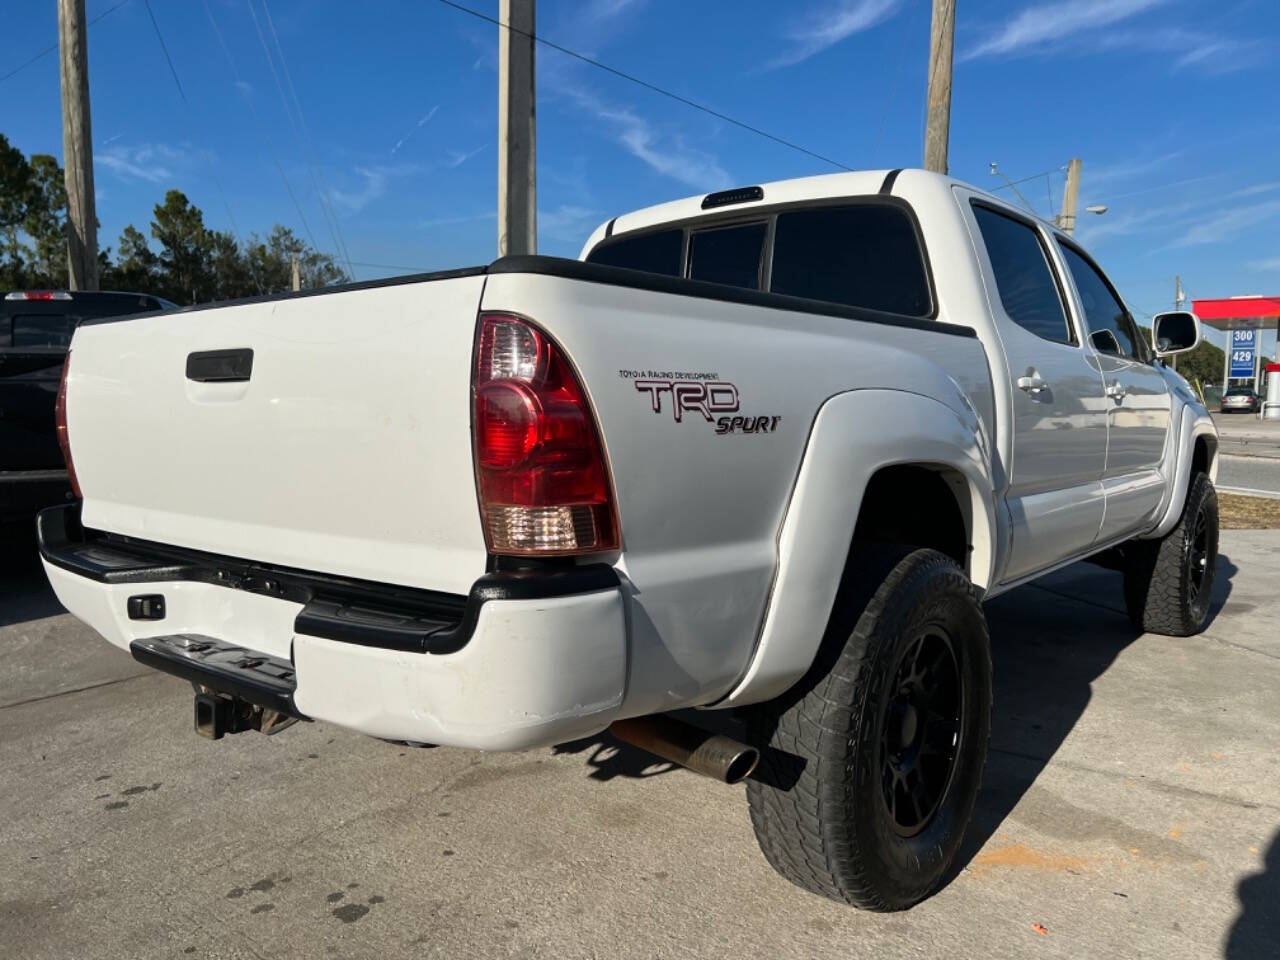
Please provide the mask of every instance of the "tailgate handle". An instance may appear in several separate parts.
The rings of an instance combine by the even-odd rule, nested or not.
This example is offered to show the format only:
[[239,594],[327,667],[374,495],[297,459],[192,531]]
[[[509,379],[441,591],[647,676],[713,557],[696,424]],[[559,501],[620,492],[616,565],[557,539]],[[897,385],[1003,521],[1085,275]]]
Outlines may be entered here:
[[189,354],[186,361],[186,378],[193,381],[225,383],[236,382],[245,382],[250,379],[253,361],[253,350],[248,348],[193,352]]

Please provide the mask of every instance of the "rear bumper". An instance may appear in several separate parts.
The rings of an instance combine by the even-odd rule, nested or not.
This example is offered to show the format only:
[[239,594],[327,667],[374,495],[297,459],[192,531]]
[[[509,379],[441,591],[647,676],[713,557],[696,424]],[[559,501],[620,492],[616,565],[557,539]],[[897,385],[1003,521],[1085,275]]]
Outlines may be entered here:
[[[42,511],[38,525],[42,560],[56,594],[67,609],[142,663],[286,713],[327,721],[377,737],[491,750],[523,749],[585,736],[607,727],[622,706],[626,675],[626,637],[622,598],[615,572],[606,565],[486,575],[463,597],[354,581],[94,534],[80,529],[77,505]],[[142,596],[163,598],[163,619],[131,619],[129,599]]]

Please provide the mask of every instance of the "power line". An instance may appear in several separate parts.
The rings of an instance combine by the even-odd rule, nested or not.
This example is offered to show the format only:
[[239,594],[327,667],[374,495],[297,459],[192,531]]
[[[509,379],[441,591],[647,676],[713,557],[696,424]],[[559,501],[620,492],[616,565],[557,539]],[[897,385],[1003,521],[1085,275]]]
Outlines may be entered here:
[[[184,92],[158,23],[155,17],[149,0],[143,0],[181,100],[186,110],[189,122],[194,126],[191,106]],[[232,229],[233,236],[238,246],[244,247],[238,226],[225,191],[207,152],[198,151],[204,156],[210,175],[221,198]],[[251,257],[248,261],[253,279],[261,294],[265,292],[261,280],[252,266]]]
[[282,46],[271,15],[267,0],[262,0],[263,9],[292,99],[310,159],[309,169],[317,197],[336,245],[351,269],[350,257],[342,230],[320,167],[316,151],[305,120]]
[[725,122],[843,170],[854,171],[851,167],[797,144],[675,93],[536,35],[504,24],[496,18],[469,8],[451,0],[438,0],[443,4],[476,18],[523,36],[566,55]]
[[[0,84],[48,55],[58,50],[60,46],[56,43],[41,51],[0,77]],[[88,22],[86,28],[91,27],[102,20],[116,10],[130,2],[130,0],[121,0]]]
[[876,138],[871,156],[871,163],[874,168],[887,120],[892,108],[898,88],[912,27],[914,26],[916,11],[921,4],[917,3],[912,5],[908,14],[905,18],[903,36],[899,49],[899,55],[891,86],[879,124]]
[[[246,95],[246,100],[270,155],[281,177],[290,199],[304,226],[307,227],[306,221],[286,173],[268,133],[253,103],[251,96]],[[231,69],[237,85],[241,84],[241,78],[237,67],[209,5],[208,0],[204,0],[205,11],[223,52]],[[313,247],[316,246],[314,237],[311,237]],[[310,237],[309,226],[306,231]]]
[[[284,94],[275,65],[257,19],[251,0],[249,0],[248,7],[262,45],[279,92],[283,100]],[[286,178],[286,186],[290,197],[301,221],[304,230],[311,243],[312,247],[318,249],[319,245],[316,240],[307,220]],[[280,169],[283,177],[283,168]],[[292,124],[292,118],[290,114],[290,121]]]
[[1049,177],[1053,174],[1060,171],[1064,168],[1060,166],[1045,171],[1015,180],[1009,181],[1002,185],[994,188],[995,192],[1001,190],[1044,177]]

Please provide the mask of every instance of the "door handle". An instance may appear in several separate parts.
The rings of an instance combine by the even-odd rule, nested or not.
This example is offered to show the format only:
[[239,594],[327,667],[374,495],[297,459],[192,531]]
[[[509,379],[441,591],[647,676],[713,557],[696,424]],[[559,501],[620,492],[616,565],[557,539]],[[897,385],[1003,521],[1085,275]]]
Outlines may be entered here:
[[1038,376],[1030,375],[1017,378],[1016,382],[1016,386],[1020,389],[1034,396],[1040,393],[1046,389],[1046,383]]
[[249,348],[241,348],[196,352],[190,353],[186,359],[186,378],[193,381],[209,383],[227,383],[244,382],[250,380],[253,363],[253,350]]
[[1123,400],[1127,393],[1126,387],[1119,382],[1114,382],[1106,387],[1105,393],[1110,398],[1119,401]]

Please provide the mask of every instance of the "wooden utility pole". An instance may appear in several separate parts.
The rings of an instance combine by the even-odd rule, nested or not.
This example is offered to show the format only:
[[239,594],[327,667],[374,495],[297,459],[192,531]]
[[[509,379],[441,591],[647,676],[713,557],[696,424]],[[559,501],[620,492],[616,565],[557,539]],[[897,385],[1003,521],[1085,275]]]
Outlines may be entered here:
[[536,181],[535,0],[499,0],[498,197],[498,256],[532,254],[536,252]]
[[59,35],[65,183],[67,198],[67,222],[69,285],[70,290],[95,290],[99,289],[97,229],[93,168],[85,12],[85,0],[58,0]]
[[1058,225],[1069,235],[1073,235],[1076,221],[1079,187],[1082,170],[1082,159],[1074,156],[1069,163],[1065,182],[1062,208],[1058,220]]
[[955,13],[955,0],[933,0],[929,66],[928,99],[928,112],[924,150],[924,167],[928,170],[946,174],[948,169],[949,122],[950,116]]
[[301,291],[301,282],[299,260],[298,254],[295,252],[291,254],[291,286],[293,291]]
[[[1183,311],[1185,302],[1185,295],[1182,288],[1180,280],[1180,275],[1175,275],[1175,284],[1174,311]],[[1176,354],[1171,357],[1172,369],[1177,370],[1177,356]]]

